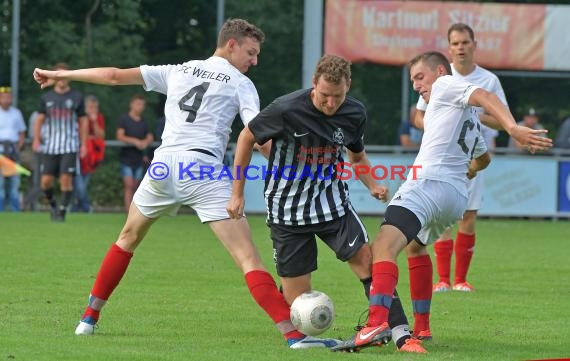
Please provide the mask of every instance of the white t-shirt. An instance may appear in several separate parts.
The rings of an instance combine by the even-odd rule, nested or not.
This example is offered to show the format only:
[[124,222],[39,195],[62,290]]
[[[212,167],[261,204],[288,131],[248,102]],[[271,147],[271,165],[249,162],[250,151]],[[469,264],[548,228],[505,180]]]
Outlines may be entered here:
[[[452,62],[451,65],[452,75],[462,79],[496,95],[508,109],[508,105],[504,91],[498,78],[495,74],[477,65],[472,72],[465,76],[457,72]],[[498,131],[481,124],[481,132],[485,141],[488,146],[494,144],[493,139],[498,136]],[[425,111],[427,105],[421,96],[417,104],[416,108]],[[484,109],[479,107],[474,107],[477,111],[478,115],[484,113]]]
[[[429,179],[447,182],[453,185],[459,192],[467,197],[467,171],[470,160],[481,155],[487,150],[485,142],[480,138],[480,123],[474,107],[468,105],[469,96],[479,87],[465,81],[448,75],[440,77],[433,83],[430,98],[424,118],[424,134],[419,152],[414,163],[415,166],[422,167],[416,171],[417,179]],[[414,172],[409,172],[408,180],[413,180]]]
[[13,143],[17,143],[20,137],[20,133],[26,131],[26,126],[22,114],[20,110],[12,106],[11,106],[6,110],[0,107],[0,141],[7,141]]
[[199,148],[209,151],[221,160],[226,150],[232,123],[238,113],[245,125],[260,112],[259,98],[255,87],[249,78],[241,73],[225,59],[217,56],[213,56],[205,60],[193,60],[183,64],[154,66],[141,65],[140,69],[144,82],[144,88],[148,91],[156,91],[167,95],[165,107],[165,127],[162,136],[162,143],[157,151],[184,151],[194,148]]

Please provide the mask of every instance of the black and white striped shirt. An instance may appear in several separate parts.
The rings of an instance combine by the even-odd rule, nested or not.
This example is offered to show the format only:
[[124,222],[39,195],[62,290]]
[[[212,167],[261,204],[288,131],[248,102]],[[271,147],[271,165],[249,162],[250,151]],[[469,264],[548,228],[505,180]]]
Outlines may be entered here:
[[52,89],[42,95],[38,112],[46,115],[42,127],[42,141],[41,152],[47,154],[57,154],[76,153],[79,148],[78,118],[86,115],[84,107],[83,95],[78,90],[72,89],[63,94],[58,94]]
[[265,180],[264,194],[268,213],[268,222],[272,224],[291,225],[315,224],[340,218],[344,215],[349,204],[349,196],[347,184],[338,178],[339,168],[344,161],[343,152],[345,146],[353,152],[358,153],[364,150],[362,138],[366,120],[365,106],[357,100],[349,96],[334,115],[327,116],[315,108],[310,97],[311,88],[294,92],[278,98],[247,124],[258,144],[263,144],[271,139],[272,145]]

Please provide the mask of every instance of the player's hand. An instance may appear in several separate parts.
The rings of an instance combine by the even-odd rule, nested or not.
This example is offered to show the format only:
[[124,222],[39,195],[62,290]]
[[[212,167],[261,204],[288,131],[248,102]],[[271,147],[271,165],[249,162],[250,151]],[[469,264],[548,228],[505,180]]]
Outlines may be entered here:
[[467,173],[467,177],[469,180],[473,179],[477,175],[477,171],[473,170],[470,168],[469,168]]
[[375,198],[380,200],[385,203],[388,199],[389,195],[389,191],[387,187],[385,186],[375,186],[371,191],[371,195]]
[[231,219],[239,219],[243,217],[244,213],[244,209],[245,201],[243,197],[244,196],[238,196],[232,195],[229,201],[226,209]]
[[33,73],[34,80],[39,84],[41,89],[43,89],[54,85],[55,81],[55,75],[56,71],[43,70],[43,69],[36,68]]
[[528,149],[529,152],[533,154],[538,151],[544,151],[549,149],[553,147],[552,139],[545,137],[549,130],[543,129],[535,130],[524,126],[520,126],[516,125],[513,129],[510,135],[518,142],[523,146]]

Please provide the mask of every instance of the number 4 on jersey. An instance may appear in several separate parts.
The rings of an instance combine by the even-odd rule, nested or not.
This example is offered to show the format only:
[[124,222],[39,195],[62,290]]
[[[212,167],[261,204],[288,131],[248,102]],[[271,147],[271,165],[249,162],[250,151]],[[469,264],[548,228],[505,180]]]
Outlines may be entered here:
[[[195,119],[198,111],[201,105],[203,97],[205,93],[208,89],[210,84],[209,82],[203,82],[203,83],[192,88],[188,92],[185,96],[180,99],[179,103],[180,110],[189,112],[186,122],[192,123]],[[191,105],[186,104],[186,102],[193,98],[194,96],[194,100]]]

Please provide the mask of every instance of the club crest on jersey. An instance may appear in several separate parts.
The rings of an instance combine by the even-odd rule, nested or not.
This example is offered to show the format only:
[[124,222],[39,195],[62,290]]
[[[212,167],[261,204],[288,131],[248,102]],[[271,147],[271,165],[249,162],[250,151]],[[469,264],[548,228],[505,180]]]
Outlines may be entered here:
[[65,107],[68,109],[71,109],[73,106],[73,100],[71,99],[66,99],[65,103]]
[[337,128],[333,133],[333,140],[334,142],[342,145],[343,143],[344,145],[344,136],[343,132],[341,128]]

